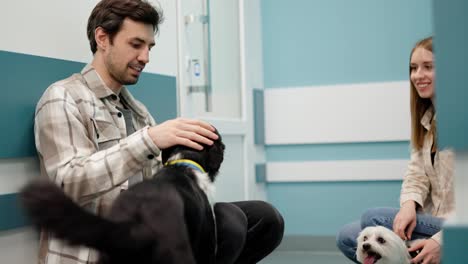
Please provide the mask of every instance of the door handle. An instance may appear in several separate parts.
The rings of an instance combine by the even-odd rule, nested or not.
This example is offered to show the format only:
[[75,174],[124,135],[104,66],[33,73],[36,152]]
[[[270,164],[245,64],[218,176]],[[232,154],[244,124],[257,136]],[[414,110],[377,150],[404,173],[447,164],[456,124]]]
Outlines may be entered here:
[[187,92],[190,93],[204,93],[205,97],[205,112],[212,112],[212,85],[210,59],[211,61],[210,52],[210,32],[209,9],[209,0],[202,0],[202,12],[207,15],[203,15],[189,14],[184,16],[184,21],[186,29],[192,24],[201,24],[203,33],[202,40],[202,58],[187,58],[187,66],[188,72],[191,76],[191,78],[202,78],[202,82],[193,83],[189,84]]
[[189,15],[185,15],[184,19],[185,23],[185,25],[191,24],[197,22],[202,23],[200,24],[205,24],[209,23],[207,15],[203,15],[187,14]]

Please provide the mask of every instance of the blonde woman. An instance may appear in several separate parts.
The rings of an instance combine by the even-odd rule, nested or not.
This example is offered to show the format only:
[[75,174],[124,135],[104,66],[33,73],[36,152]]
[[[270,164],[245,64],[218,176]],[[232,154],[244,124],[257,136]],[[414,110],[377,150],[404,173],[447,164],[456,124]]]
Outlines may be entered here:
[[428,37],[416,43],[411,53],[409,66],[412,131],[411,141],[412,145],[411,159],[402,185],[400,196],[400,208],[375,208],[367,210],[362,216],[360,221],[349,224],[342,228],[337,237],[337,245],[346,257],[356,262],[356,239],[360,231],[366,227],[380,225],[391,229],[404,240],[424,239],[410,248],[409,251],[419,251],[418,255],[412,259],[412,263],[440,263],[442,236],[441,232],[443,221],[454,209],[453,173],[454,165],[454,153],[450,150],[442,150],[437,148],[436,125],[436,114],[434,105],[435,95],[435,75],[432,37]]

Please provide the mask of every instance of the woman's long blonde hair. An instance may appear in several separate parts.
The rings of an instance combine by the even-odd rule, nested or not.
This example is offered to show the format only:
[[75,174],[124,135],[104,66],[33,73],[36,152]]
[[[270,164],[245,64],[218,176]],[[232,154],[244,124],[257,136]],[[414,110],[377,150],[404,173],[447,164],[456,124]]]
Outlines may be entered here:
[[[413,147],[417,150],[420,150],[423,146],[424,139],[425,133],[425,128],[422,126],[421,121],[422,118],[427,109],[433,105],[431,98],[421,98],[418,93],[411,80],[410,83],[410,103],[411,113],[412,135],[411,139]],[[410,65],[411,63],[411,58],[414,52],[418,48],[423,48],[429,51],[433,52],[432,36],[421,40],[417,42],[411,52],[410,57]],[[435,130],[436,128],[435,121],[432,122],[431,132],[436,136]],[[411,77],[411,67],[409,67],[409,73]]]

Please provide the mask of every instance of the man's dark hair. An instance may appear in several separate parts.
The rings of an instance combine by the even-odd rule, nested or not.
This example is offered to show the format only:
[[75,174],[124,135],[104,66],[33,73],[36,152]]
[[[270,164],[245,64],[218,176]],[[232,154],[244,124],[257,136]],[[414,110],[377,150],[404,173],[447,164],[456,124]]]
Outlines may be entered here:
[[134,21],[152,25],[155,33],[156,34],[163,19],[162,11],[157,9],[145,0],[102,0],[94,8],[88,20],[87,31],[88,38],[90,43],[90,47],[93,54],[97,51],[97,44],[95,38],[95,29],[101,27],[110,37],[111,45],[115,36],[120,29],[125,18],[128,18]]

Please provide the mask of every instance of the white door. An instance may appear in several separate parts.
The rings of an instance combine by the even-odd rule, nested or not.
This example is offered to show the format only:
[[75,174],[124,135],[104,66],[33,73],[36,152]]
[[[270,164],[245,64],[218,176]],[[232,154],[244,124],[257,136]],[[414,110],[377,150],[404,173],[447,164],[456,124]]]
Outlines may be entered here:
[[219,175],[216,181],[216,201],[230,201],[250,199],[249,187],[252,183],[254,167],[252,156],[253,148],[251,130],[248,125],[252,118],[246,114],[251,105],[251,93],[247,93],[244,77],[243,46],[243,11],[243,1],[235,0],[177,0],[178,34],[178,103],[180,116],[201,119],[210,122],[220,131],[226,146],[225,158]]

